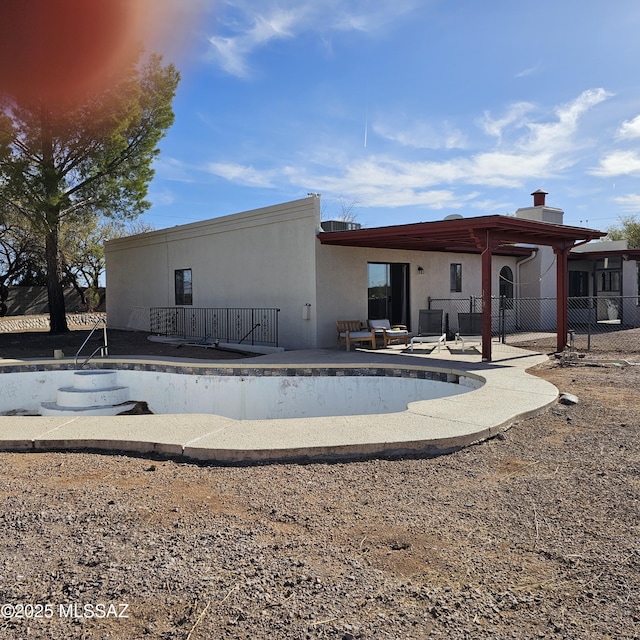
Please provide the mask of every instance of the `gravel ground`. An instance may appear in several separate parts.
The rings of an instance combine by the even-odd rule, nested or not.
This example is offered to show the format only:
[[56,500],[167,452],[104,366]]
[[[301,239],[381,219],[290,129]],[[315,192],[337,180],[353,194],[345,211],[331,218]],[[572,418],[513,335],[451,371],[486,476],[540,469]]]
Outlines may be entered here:
[[[103,333],[101,329],[90,336],[90,331],[85,328],[77,328],[64,334],[52,335],[43,331],[10,332],[0,333],[0,358],[10,359],[51,358],[55,350],[62,350],[65,356],[73,358],[86,339],[90,339],[81,353],[86,356],[92,353],[103,344]],[[250,354],[226,351],[198,346],[180,346],[173,344],[148,341],[148,333],[144,332],[108,329],[108,344],[109,354],[113,356],[132,355],[145,355],[149,356],[224,360],[251,357]]]
[[605,364],[562,367],[554,360],[534,371],[581,400],[576,406],[558,405],[540,416],[521,422],[495,439],[448,456],[431,459],[377,460],[357,463],[239,467],[201,466],[181,461],[92,454],[0,454],[1,531],[0,572],[1,638],[196,639],[429,638],[640,638],[640,551],[638,514],[640,491],[640,367]]

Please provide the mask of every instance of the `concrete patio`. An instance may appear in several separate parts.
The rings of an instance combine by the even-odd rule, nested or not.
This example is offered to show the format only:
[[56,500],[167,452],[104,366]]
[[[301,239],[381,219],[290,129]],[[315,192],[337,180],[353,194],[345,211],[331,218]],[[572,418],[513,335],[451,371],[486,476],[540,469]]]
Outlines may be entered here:
[[[482,362],[478,352],[454,353],[445,348],[438,352],[416,348],[412,354],[399,347],[370,351],[307,350],[286,352],[223,363],[226,369],[266,367],[288,369],[338,368],[347,369],[375,365],[383,368],[424,369],[482,380],[482,387],[454,396],[410,403],[405,411],[384,414],[262,420],[238,420],[207,414],[123,415],[113,417],[76,417],[0,416],[0,449],[7,451],[32,451],[87,450],[173,456],[222,464],[244,464],[262,462],[356,459],[377,456],[392,457],[416,455],[436,455],[447,453],[494,436],[521,419],[539,413],[557,401],[558,391],[553,385],[524,371],[546,360],[547,356],[501,345],[490,364]],[[119,357],[96,360],[100,367],[116,367],[120,364],[150,364],[155,367],[183,365],[193,374],[212,365],[212,360],[191,360]],[[34,361],[0,360],[4,372],[15,366],[24,370],[25,366],[60,366],[61,360],[42,360]]]

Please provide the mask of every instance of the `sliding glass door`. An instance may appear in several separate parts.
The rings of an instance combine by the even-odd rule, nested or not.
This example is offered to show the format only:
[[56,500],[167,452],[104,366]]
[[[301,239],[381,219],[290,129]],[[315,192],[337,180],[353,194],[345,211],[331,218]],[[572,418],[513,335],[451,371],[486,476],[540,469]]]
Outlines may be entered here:
[[392,324],[403,324],[408,326],[410,318],[409,307],[409,265],[402,263],[368,263],[368,319],[389,319]]

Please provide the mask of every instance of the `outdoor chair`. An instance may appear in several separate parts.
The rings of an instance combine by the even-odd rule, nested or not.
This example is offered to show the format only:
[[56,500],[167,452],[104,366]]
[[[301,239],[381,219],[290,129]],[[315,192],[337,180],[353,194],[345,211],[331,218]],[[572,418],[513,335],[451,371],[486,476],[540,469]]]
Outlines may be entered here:
[[408,344],[409,333],[406,325],[392,325],[388,319],[381,319],[373,320],[369,319],[367,322],[369,328],[374,330],[376,337],[382,337],[383,348],[387,348],[389,344],[396,342],[402,342],[406,347]]
[[465,351],[465,342],[482,342],[482,312],[473,312],[471,313],[458,313],[458,330],[455,334],[455,344],[457,344],[459,340],[462,344],[462,351]]
[[439,352],[442,345],[446,345],[446,333],[443,326],[443,309],[419,309],[418,335],[412,337],[410,343],[410,351],[413,351],[414,344],[419,343],[435,343]]
[[340,320],[336,322],[336,326],[338,337],[338,349],[344,340],[346,346],[346,350],[350,351],[351,347],[351,343],[356,342],[370,343],[372,349],[376,348],[375,333],[373,329],[369,329],[363,326],[359,320]]

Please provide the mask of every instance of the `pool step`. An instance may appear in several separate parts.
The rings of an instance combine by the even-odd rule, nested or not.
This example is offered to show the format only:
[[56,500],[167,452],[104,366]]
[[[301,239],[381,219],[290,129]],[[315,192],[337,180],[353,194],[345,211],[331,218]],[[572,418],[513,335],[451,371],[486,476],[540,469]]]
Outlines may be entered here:
[[135,406],[135,402],[129,402],[129,388],[117,384],[117,371],[111,370],[81,370],[73,373],[73,386],[58,388],[56,402],[43,402],[40,406],[40,413],[44,416],[79,415],[102,416],[112,416],[131,409]]

